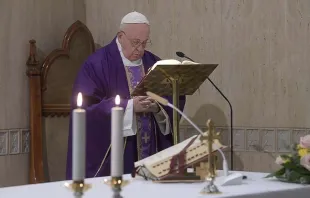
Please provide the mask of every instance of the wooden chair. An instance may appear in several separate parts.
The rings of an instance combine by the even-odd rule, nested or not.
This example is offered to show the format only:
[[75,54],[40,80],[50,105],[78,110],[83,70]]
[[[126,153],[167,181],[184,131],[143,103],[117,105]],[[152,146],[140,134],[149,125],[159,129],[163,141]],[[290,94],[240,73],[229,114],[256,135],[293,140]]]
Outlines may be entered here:
[[67,146],[69,127],[70,104],[71,92],[75,78],[79,69],[88,56],[94,52],[95,46],[92,35],[88,28],[80,21],[77,21],[70,26],[65,34],[61,48],[53,50],[45,59],[42,63],[39,63],[35,40],[30,40],[30,53],[27,62],[27,73],[29,80],[30,114],[30,133],[31,138],[29,180],[30,183],[39,183],[43,182],[64,180],[65,178],[67,151]]

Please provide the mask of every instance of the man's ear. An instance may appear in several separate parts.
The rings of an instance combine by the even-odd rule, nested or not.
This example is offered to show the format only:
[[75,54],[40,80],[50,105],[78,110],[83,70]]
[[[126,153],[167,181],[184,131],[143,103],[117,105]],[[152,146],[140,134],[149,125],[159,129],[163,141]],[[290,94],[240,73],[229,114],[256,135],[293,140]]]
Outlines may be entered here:
[[120,39],[123,37],[123,33],[122,32],[118,32],[117,34],[117,38]]

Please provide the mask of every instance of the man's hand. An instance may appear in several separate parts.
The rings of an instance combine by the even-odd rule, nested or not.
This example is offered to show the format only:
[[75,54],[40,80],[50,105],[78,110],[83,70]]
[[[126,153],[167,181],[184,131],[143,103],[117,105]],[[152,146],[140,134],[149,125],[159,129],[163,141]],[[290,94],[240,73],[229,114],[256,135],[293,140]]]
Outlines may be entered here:
[[150,112],[155,113],[159,112],[160,109],[157,103],[152,99],[147,96],[138,96],[133,98],[134,110],[136,113],[141,112]]
[[134,112],[138,113],[139,112],[149,112],[147,111],[150,106],[152,102],[149,100],[147,100],[148,96],[138,96],[133,98],[133,102]]
[[151,103],[148,108],[147,111],[147,112],[158,113],[160,111],[160,107],[158,105],[155,101],[155,100],[149,97],[145,100],[149,100]]
[[147,110],[147,112],[158,113],[160,110],[160,108],[157,103],[153,102],[149,105],[149,106]]

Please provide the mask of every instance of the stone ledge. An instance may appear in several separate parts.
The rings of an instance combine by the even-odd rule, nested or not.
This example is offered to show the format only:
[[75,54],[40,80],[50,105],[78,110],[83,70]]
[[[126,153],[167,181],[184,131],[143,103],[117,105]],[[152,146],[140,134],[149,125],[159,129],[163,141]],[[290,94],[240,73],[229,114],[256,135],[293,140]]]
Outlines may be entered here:
[[[273,153],[284,153],[289,152],[288,148],[291,144],[299,142],[300,137],[310,134],[310,128],[268,128],[260,127],[262,128],[246,127],[235,127],[233,130],[234,136],[233,140],[234,140],[233,144],[234,151],[254,151],[258,150],[253,147],[254,145],[259,146],[262,150]],[[196,134],[198,134],[195,129],[191,126],[185,125],[180,125],[180,136],[181,140],[188,138]],[[216,127],[216,131],[221,132],[221,140],[222,144],[229,146],[230,144],[230,136],[229,127]],[[198,126],[204,131],[206,131],[206,126]]]

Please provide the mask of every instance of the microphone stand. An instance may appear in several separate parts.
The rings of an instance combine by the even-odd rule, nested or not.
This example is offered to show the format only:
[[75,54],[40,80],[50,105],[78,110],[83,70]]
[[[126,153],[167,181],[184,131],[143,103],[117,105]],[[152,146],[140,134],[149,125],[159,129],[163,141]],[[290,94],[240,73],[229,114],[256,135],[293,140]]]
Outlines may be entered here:
[[216,89],[227,102],[229,104],[230,112],[230,137],[231,135],[230,140],[231,148],[230,153],[231,157],[231,161],[230,166],[231,164],[231,170],[233,170],[233,111],[232,106],[230,102],[227,98],[214,83],[208,76],[207,78],[208,80]]
[[[230,142],[231,148],[230,152],[231,158],[230,164],[231,168],[229,169],[233,170],[233,138],[233,111],[232,106],[229,100],[228,99],[222,92],[208,76],[207,78],[208,80],[213,86],[227,102],[229,104],[230,112]],[[177,52],[176,55],[182,58],[185,58],[194,62],[195,62],[194,60],[188,57],[183,53],[181,53]]]

